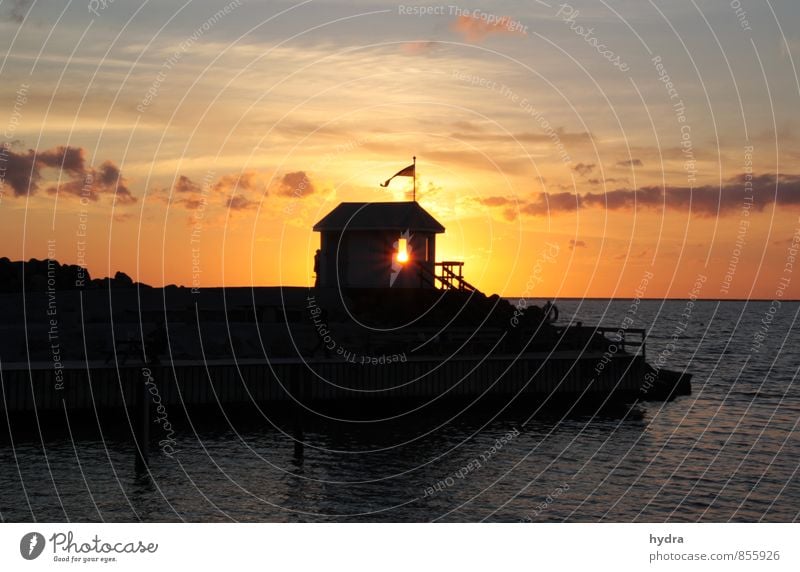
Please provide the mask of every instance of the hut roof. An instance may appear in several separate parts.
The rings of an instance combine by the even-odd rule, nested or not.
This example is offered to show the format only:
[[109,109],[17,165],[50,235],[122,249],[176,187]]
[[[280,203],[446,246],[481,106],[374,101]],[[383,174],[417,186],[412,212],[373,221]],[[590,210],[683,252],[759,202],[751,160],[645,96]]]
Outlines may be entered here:
[[380,202],[364,203],[346,202],[340,204],[329,213],[313,227],[313,231],[354,231],[375,230],[418,231],[438,233],[442,233],[446,230],[439,222],[416,202]]

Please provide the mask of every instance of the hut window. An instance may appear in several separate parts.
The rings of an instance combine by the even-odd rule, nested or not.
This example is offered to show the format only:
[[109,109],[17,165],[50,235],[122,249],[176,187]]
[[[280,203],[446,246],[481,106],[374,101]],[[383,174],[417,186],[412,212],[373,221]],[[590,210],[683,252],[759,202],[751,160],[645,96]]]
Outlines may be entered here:
[[406,238],[401,238],[398,240],[397,255],[397,261],[400,263],[404,263],[408,262],[409,258],[408,253],[408,242]]
[[427,237],[425,237],[425,261],[430,261],[431,259],[430,246],[430,239]]

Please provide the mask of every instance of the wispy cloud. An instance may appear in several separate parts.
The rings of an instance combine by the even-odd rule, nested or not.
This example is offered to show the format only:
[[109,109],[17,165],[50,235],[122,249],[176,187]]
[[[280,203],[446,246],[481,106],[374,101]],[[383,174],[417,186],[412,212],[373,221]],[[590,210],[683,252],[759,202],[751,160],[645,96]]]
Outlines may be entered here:
[[465,15],[460,15],[451,23],[451,29],[459,34],[468,41],[476,43],[482,41],[487,37],[491,35],[523,35],[526,33],[509,17],[498,17],[492,16],[493,21],[489,22],[488,19],[482,19],[477,17]]
[[[630,210],[638,207],[653,210],[666,209],[680,211],[690,211],[694,214],[707,217],[733,214],[743,209],[746,203],[743,191],[746,176],[742,174],[730,179],[721,186],[706,185],[694,188],[674,186],[661,187],[649,186],[634,190],[618,189],[603,193],[576,194],[571,192],[541,193],[529,201],[519,200],[519,212],[531,216],[545,216],[573,212],[582,209]],[[800,175],[788,174],[761,174],[753,177],[753,200],[751,210],[759,213],[773,204],[780,206],[800,206]],[[505,196],[481,198],[481,205],[507,208],[515,202]],[[516,209],[506,208],[503,213],[508,219],[516,216]]]
[[578,163],[571,169],[582,177],[585,177],[592,173],[596,166],[597,165],[591,164]]

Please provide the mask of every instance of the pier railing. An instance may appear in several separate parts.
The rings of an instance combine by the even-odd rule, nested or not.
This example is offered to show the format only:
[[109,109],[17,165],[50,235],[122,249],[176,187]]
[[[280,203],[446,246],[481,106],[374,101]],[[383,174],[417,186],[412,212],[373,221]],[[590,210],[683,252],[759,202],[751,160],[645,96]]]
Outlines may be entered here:
[[477,288],[472,285],[463,278],[463,270],[464,262],[460,261],[444,261],[434,263],[434,271],[420,263],[418,264],[420,280],[422,284],[426,284],[440,289],[451,290],[455,289],[470,292],[478,292]]
[[602,336],[608,342],[617,346],[617,348],[627,353],[634,355],[641,354],[641,356],[646,358],[646,330],[641,328],[629,328],[594,326],[583,326],[580,322],[578,325],[558,327],[556,329],[559,336],[563,338],[567,338],[583,340],[587,343],[596,335]]

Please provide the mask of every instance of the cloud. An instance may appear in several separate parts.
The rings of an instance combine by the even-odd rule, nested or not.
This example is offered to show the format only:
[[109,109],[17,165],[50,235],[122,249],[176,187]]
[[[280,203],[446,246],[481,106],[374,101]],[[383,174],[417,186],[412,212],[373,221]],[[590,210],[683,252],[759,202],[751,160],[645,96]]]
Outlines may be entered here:
[[591,185],[597,185],[613,183],[621,183],[625,184],[629,181],[625,178],[606,178],[602,180],[598,178],[591,178],[586,181]]
[[50,185],[45,191],[49,194],[61,194],[77,196],[96,202],[102,194],[113,195],[116,200],[124,204],[129,204],[136,201],[120,172],[119,168],[111,161],[105,161],[97,168],[87,167],[84,148],[61,146],[41,151],[30,149],[17,153],[4,145],[0,150],[5,169],[4,178],[16,197],[37,194],[44,178],[42,170],[51,169],[60,171],[60,179],[66,175],[67,179]]
[[117,166],[110,161],[106,161],[97,169],[89,169],[74,173],[74,178],[64,183],[49,187],[46,192],[52,195],[57,194],[61,195],[65,194],[87,199],[93,201],[98,201],[101,194],[113,195],[120,204],[134,204],[137,199],[130,191]]
[[[489,141],[508,141],[512,142],[515,140],[522,143],[552,143],[553,137],[546,133],[525,132],[509,133],[499,132],[472,125],[468,127],[470,132],[454,132],[450,135],[453,139],[460,140],[475,140],[484,142]],[[588,132],[568,132],[562,127],[558,127],[553,130],[561,143],[580,144],[587,144],[592,142],[593,138],[592,134]]]
[[570,239],[569,244],[569,248],[570,250],[574,250],[576,248],[586,248],[587,246],[585,242],[581,240],[578,240]]
[[312,194],[316,191],[315,187],[307,175],[303,170],[284,174],[280,182],[279,191],[281,195],[299,198]]
[[[247,192],[259,190],[259,182],[261,175],[256,171],[244,171],[246,172],[228,174],[221,177],[214,183],[213,187],[214,191],[232,194],[235,192]],[[262,193],[266,195],[266,189]]]
[[99,183],[101,192],[114,193],[117,201],[126,204],[130,204],[136,202],[136,198],[132,195],[125,182],[125,180],[122,176],[118,167],[109,161],[105,161],[95,173],[94,179]]
[[462,15],[457,17],[455,21],[451,23],[451,29],[459,34],[465,39],[470,42],[480,42],[490,35],[496,34],[501,35],[525,35],[525,32],[520,27],[518,23],[506,16],[499,18],[490,23],[488,20],[466,15]]
[[637,167],[642,167],[643,163],[640,159],[636,158],[630,160],[620,161],[616,163],[617,166],[625,168],[634,166]]
[[40,178],[39,169],[35,164],[35,154],[33,150],[30,150],[26,153],[15,153],[3,145],[0,149],[0,160],[5,168],[4,178],[4,182],[10,186],[15,196],[23,196],[30,191],[35,192],[38,188],[37,183]]
[[203,206],[207,205],[207,200],[204,196],[199,198],[187,198],[176,201],[184,206],[188,210],[194,210],[198,209]]
[[39,152],[30,149],[25,152],[16,152],[3,145],[0,152],[5,169],[4,177],[5,181],[12,189],[15,196],[23,196],[29,194],[35,194],[39,189],[39,184],[42,178],[41,169],[59,166],[58,156],[62,157],[68,173],[73,174],[76,170],[83,171],[83,165],[82,150],[66,147],[57,147],[51,150]]
[[429,54],[437,47],[437,43],[433,41],[413,41],[404,43],[400,47],[403,54],[410,55],[425,55]]
[[562,192],[558,193],[542,193],[538,195],[536,199],[521,206],[520,212],[532,216],[544,216],[561,212],[572,212],[578,209],[581,203],[581,196],[569,192]]
[[[540,193],[534,199],[523,204],[520,209],[522,213],[532,216],[545,216],[591,208],[613,210],[630,210],[636,207],[656,210],[665,209],[685,212],[690,209],[694,215],[710,217],[741,212],[750,203],[744,202],[747,196],[744,191],[747,175],[742,174],[730,179],[720,187],[708,185],[694,188],[671,186],[664,188],[652,186],[640,188],[636,190],[620,189],[602,193],[588,193],[580,195],[569,192],[549,193]],[[772,204],[780,206],[800,206],[800,175],[780,174],[763,174],[752,177],[753,200],[750,211],[760,212]]]
[[431,197],[436,195],[442,193],[444,189],[442,186],[438,185],[431,181],[427,181],[424,186],[424,190],[421,189],[422,185],[420,180],[421,176],[418,175],[417,179],[417,183],[418,187],[417,193],[423,192],[425,196]]
[[495,207],[508,205],[513,203],[514,201],[508,198],[500,196],[492,196],[478,199],[479,203],[485,206]]
[[3,9],[0,19],[6,19],[21,24],[33,0],[8,0],[7,4],[3,3],[4,7],[7,6],[7,9]]
[[510,222],[517,219],[518,215],[518,208],[525,202],[520,200],[516,197],[492,196],[473,199],[478,205],[489,207],[503,207],[502,217]]
[[[261,188],[261,182],[262,174],[256,171],[245,171],[245,172],[225,174],[213,182],[209,180],[204,180],[202,185],[184,175],[179,175],[172,188],[174,194],[172,200],[173,204],[183,205],[187,210],[195,210],[205,205],[216,204],[223,204],[227,207],[240,210],[257,203],[246,194],[258,191],[263,195],[267,195],[266,190]],[[155,189],[154,196],[165,202],[169,201],[167,188]],[[213,194],[208,193],[213,190]],[[213,198],[218,195],[218,199]]]
[[243,210],[247,209],[256,204],[256,203],[252,201],[241,195],[230,197],[226,200],[226,205],[229,209],[234,210]]
[[512,222],[516,220],[518,216],[518,211],[514,208],[505,208],[503,211],[503,216],[507,221]]
[[177,193],[181,194],[184,193],[200,193],[202,190],[200,186],[189,178],[181,174],[172,189]]
[[651,252],[645,249],[633,254],[626,253],[621,253],[615,256],[614,255],[614,259],[619,260],[638,259],[642,259],[651,256]]
[[207,199],[203,194],[203,187],[185,175],[180,175],[173,185],[173,194],[170,199],[168,189],[161,189],[156,191],[155,196],[166,202],[172,201],[173,204],[183,205],[188,210],[195,210],[207,204]]
[[79,175],[85,172],[85,165],[84,152],[82,148],[78,148],[65,146],[60,146],[53,149],[40,152],[36,155],[36,160],[44,166],[54,168],[59,168],[73,175]]
[[594,169],[596,165],[594,164],[589,164],[579,163],[571,169],[580,175],[580,176],[585,177],[589,175]]

